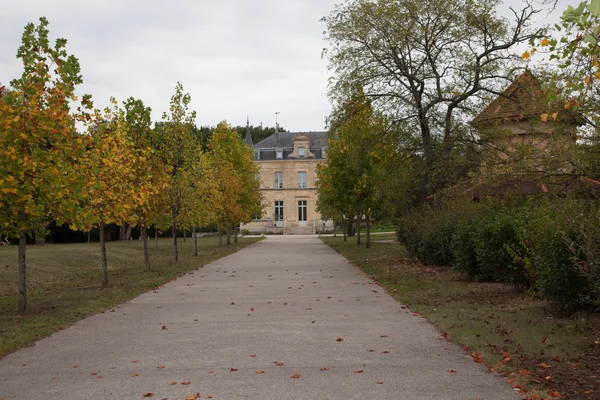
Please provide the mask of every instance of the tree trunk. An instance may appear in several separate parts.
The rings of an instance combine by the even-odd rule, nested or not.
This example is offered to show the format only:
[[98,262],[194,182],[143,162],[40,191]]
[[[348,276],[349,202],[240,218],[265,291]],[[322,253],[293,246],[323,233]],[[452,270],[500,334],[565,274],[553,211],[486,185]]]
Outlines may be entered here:
[[360,245],[361,243],[361,230],[360,232],[361,217],[359,214],[357,217],[356,231],[357,239],[357,245]]
[[196,228],[195,226],[192,230],[192,232],[194,243],[194,256],[197,256],[198,254],[198,248],[197,237]]
[[177,264],[179,261],[179,254],[177,251],[177,231],[175,228],[175,217],[177,216],[175,212],[175,208],[171,208],[171,233],[173,236],[173,259]]
[[332,219],[333,227],[333,231],[334,237],[337,237],[336,227],[335,222],[335,218]]
[[231,244],[231,231],[228,229],[227,228],[226,235],[226,240],[227,238],[226,244],[229,245]]
[[370,248],[371,247],[370,232],[370,213],[367,213],[366,218],[366,248]]
[[102,278],[101,289],[107,288],[108,284],[108,274],[107,259],[105,241],[104,233],[105,229],[105,225],[104,222],[100,222],[99,226],[100,232],[100,244],[101,258],[102,274]]
[[[18,265],[19,272],[18,291],[18,314],[22,314],[25,312],[27,305],[27,298],[26,275],[26,244],[27,234],[26,230],[20,230],[19,235]],[[23,220],[24,216],[22,215],[20,219]]]
[[148,239],[147,228],[145,222],[141,222],[141,233],[143,244],[144,255],[145,261],[145,270],[146,272],[150,272],[150,257],[148,247]]
[[347,232],[347,236],[351,237],[354,236],[355,233],[354,220],[353,218],[349,218],[346,225]]
[[186,240],[186,229],[184,229],[183,232],[183,241],[185,244]]
[[219,223],[219,245],[221,248],[223,244],[222,241],[222,223]]
[[131,240],[131,237],[133,225],[129,224],[127,227],[125,234],[125,240]]
[[238,243],[238,228],[236,227],[234,231],[234,243]]
[[342,225],[343,239],[346,243],[347,240],[346,229],[345,223],[345,219],[343,215],[342,218]]
[[157,227],[154,227],[155,239],[155,250],[158,250],[158,231]]
[[87,243],[90,243],[91,241],[91,231],[90,229],[87,233]]
[[120,227],[119,236],[119,240],[123,241],[124,239],[125,241],[125,236],[127,227],[125,225],[121,225]]

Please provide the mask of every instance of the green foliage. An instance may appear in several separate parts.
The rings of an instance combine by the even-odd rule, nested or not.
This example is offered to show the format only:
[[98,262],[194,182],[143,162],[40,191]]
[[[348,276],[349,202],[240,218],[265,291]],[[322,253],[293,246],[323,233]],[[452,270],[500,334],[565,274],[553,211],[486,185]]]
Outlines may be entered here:
[[473,279],[485,281],[497,281],[521,287],[527,287],[559,304],[567,310],[600,305],[600,259],[598,250],[600,242],[600,207],[592,201],[571,199],[503,201],[492,199],[473,204],[466,199],[458,199],[440,208],[424,206],[404,215],[400,220],[398,237],[413,255],[427,265],[449,265]]

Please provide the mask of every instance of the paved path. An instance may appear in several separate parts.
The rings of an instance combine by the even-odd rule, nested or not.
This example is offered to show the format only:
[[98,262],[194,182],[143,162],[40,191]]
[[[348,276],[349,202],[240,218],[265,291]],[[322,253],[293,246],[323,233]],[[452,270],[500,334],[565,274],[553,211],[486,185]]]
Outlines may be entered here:
[[144,393],[153,393],[152,399],[182,399],[199,392],[205,400],[209,394],[215,399],[445,399],[518,399],[502,378],[493,376],[457,347],[445,341],[429,323],[411,313],[363,276],[342,257],[314,237],[270,237],[263,241],[215,262],[110,311],[81,321],[69,328],[0,360],[0,399],[142,399]]

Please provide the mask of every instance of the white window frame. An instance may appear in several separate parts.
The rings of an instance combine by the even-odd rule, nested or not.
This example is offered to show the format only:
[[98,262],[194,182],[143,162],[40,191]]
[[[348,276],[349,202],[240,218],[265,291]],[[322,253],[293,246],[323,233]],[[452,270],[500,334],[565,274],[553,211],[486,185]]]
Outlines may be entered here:
[[[297,175],[298,175],[298,188],[304,189],[307,188],[307,173],[304,171],[299,171]],[[300,178],[303,177],[303,179]]]
[[274,188],[277,189],[283,189],[283,172],[275,172],[274,175]]
[[274,217],[276,222],[281,221],[283,221],[285,217],[284,214],[284,201],[282,200],[276,200],[274,203]]
[[305,148],[303,147],[299,147],[298,150],[298,159],[304,159],[305,157]]
[[283,149],[276,149],[276,159],[283,159]]

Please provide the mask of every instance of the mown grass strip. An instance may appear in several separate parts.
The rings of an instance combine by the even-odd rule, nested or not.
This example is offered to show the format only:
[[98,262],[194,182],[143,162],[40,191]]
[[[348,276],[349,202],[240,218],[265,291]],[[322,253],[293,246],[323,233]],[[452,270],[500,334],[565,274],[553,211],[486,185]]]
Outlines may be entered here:
[[346,242],[340,237],[323,237],[322,240],[375,280],[398,300],[436,325],[449,340],[465,346],[465,350],[483,358],[484,362],[494,371],[506,376],[507,381],[518,391],[522,391],[524,398],[550,398],[550,392],[578,399],[591,399],[600,394],[600,378],[597,373],[600,369],[600,315],[592,313],[562,314],[554,305],[527,293],[502,284],[494,283],[471,282],[451,269],[442,267],[427,267],[411,259],[402,246],[389,240],[374,239],[371,249],[356,245],[353,237]]
[[219,246],[218,237],[205,237],[198,240],[199,250],[197,258],[193,256],[193,240],[188,238],[186,242],[179,240],[179,262],[174,264],[172,258],[172,239],[159,239],[157,249],[153,239],[150,243],[152,272],[144,272],[144,261],[141,241],[107,242],[107,254],[109,266],[109,289],[100,290],[101,274],[99,243],[63,244],[27,247],[28,291],[28,310],[23,316],[16,315],[17,305],[17,246],[5,246],[0,248],[0,357],[70,325],[83,318],[115,306],[224,256],[231,254],[261,239],[258,238],[241,238],[237,244]]

